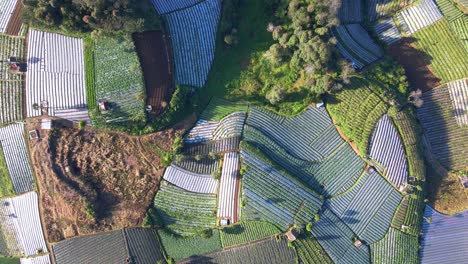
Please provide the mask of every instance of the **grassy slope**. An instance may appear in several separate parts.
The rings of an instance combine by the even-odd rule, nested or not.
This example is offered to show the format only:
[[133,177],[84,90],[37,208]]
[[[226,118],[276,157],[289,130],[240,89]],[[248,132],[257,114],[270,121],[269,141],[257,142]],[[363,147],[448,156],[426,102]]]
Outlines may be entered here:
[[246,67],[254,53],[260,51],[265,51],[271,45],[273,41],[270,34],[265,30],[268,23],[268,18],[264,15],[263,4],[263,0],[253,0],[242,3],[239,12],[240,15],[238,31],[239,42],[236,46],[230,47],[226,47],[223,40],[223,36],[218,32],[217,45],[215,59],[206,85],[202,92],[207,100],[213,96],[225,98],[228,91],[226,85],[231,81],[239,78],[242,69]]
[[4,156],[1,146],[0,147],[0,197],[5,196],[14,195],[14,190],[13,186]]

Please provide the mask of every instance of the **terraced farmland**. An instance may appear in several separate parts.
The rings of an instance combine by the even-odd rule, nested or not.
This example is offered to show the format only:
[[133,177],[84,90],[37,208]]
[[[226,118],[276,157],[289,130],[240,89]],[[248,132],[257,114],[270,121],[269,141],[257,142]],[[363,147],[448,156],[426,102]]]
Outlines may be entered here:
[[217,215],[218,219],[229,219],[230,223],[234,223],[238,221],[238,201],[239,187],[238,183],[239,165],[239,154],[236,152],[232,152],[228,153],[224,153],[223,162],[220,178],[220,183],[218,200],[218,204]]
[[454,113],[457,123],[460,127],[468,126],[468,78],[447,83],[447,87],[449,91],[453,109]]
[[388,232],[383,239],[374,243],[370,245],[371,253],[372,263],[390,264],[395,263],[400,263],[415,264],[420,263],[417,248],[418,250],[419,245],[418,238],[414,236],[410,236],[392,228],[390,228]]
[[217,25],[220,18],[221,8],[221,0],[205,0],[193,6],[165,15],[171,37],[174,56],[175,68],[175,78],[176,84],[200,87],[203,87],[207,79],[214,57]]
[[188,192],[175,186],[166,183],[162,183],[160,189],[156,195],[154,205],[159,215],[164,221],[165,227],[177,234],[182,235],[192,235],[206,229],[214,227],[216,218],[216,195],[195,193]]
[[414,0],[366,0],[366,2],[368,9],[368,20],[370,21],[374,21],[379,18],[382,17],[388,16],[392,16],[394,11],[395,11],[402,8],[405,4],[408,4],[414,2]]
[[219,121],[209,121],[201,119],[197,121],[196,125],[192,128],[184,139],[185,143],[198,143],[232,137],[238,137],[242,135],[243,126],[246,118],[246,113],[242,111],[238,111],[230,114],[226,116]]
[[383,238],[389,227],[394,213],[402,198],[401,194],[395,189],[382,177],[376,172],[366,173],[352,189],[342,195],[332,198],[328,200],[326,206],[332,210],[345,223],[366,243],[372,243]]
[[152,2],[155,8],[160,15],[162,15],[176,11],[180,10],[181,9],[187,8],[200,2],[202,1],[200,0],[152,0]]
[[96,96],[95,100],[106,99],[110,105],[112,110],[103,116],[103,120],[95,118],[99,125],[105,125],[105,122],[121,122],[127,120],[140,121],[145,120],[145,90],[143,74],[140,65],[139,59],[134,46],[133,42],[130,37],[122,39],[103,37],[96,40],[95,55],[95,90]]
[[431,152],[439,161],[443,165],[448,169],[464,169],[468,163],[468,132],[465,128],[460,128],[457,123],[452,106],[452,102],[447,85],[444,85],[433,90],[427,92],[423,94],[424,105],[417,112],[419,119],[424,129],[424,132],[429,142]]
[[361,12],[362,7],[361,6],[362,1],[358,1],[358,2],[351,0],[343,0],[340,7],[338,9],[338,17],[340,21],[341,24],[358,23],[362,22],[363,18],[363,16]]
[[398,20],[400,25],[403,29],[407,35],[411,35],[423,28],[427,27],[444,17],[438,8],[434,0],[421,0],[420,2],[405,9],[400,12],[396,16]]
[[20,264],[49,264],[51,263],[50,256],[48,255],[42,255],[44,256],[40,256],[29,258],[21,258],[20,260]]
[[0,33],[4,33],[7,29],[8,24],[15,8],[16,4],[18,0],[5,0],[0,3]]
[[219,159],[214,159],[207,156],[203,157],[199,160],[195,159],[194,157],[186,156],[181,156],[181,157],[180,161],[177,157],[173,162],[173,164],[191,172],[201,174],[210,174],[210,175],[220,167],[220,164]]
[[7,62],[10,57],[16,57],[20,62],[25,60],[24,56],[25,40],[23,37],[16,37],[4,35],[0,34],[0,80],[22,80],[22,76],[17,74],[13,74],[9,72],[9,66]]
[[361,156],[364,156],[368,151],[368,145],[373,129],[380,118],[385,114],[389,106],[370,90],[368,83],[364,80],[354,78],[348,87],[330,97],[327,102],[327,108],[335,123],[346,136],[357,145]]
[[466,73],[468,72],[468,57],[462,43],[451,31],[447,19],[441,19],[435,23],[417,32],[412,36],[416,38],[416,44],[417,48],[426,53],[431,57],[430,65],[435,74],[445,82],[461,79],[466,77]]
[[202,120],[218,121],[230,114],[234,112],[240,112],[247,111],[249,106],[247,104],[237,103],[227,101],[216,97],[211,99],[210,103],[208,105],[202,113],[200,117]]
[[332,31],[334,36],[338,39],[337,47],[340,52],[344,58],[350,61],[355,68],[360,69],[372,63],[381,57],[382,55],[380,48],[372,39],[363,27],[359,24],[352,24],[345,26],[338,26]]
[[[275,163],[283,169],[293,174],[312,189],[326,197],[329,197],[343,192],[353,185],[361,174],[364,167],[364,163],[354,152],[349,145],[343,142],[339,148],[331,155],[322,160],[310,162],[298,159],[288,153],[274,141],[252,127],[246,126],[244,133],[244,141],[263,153]],[[321,143],[326,144],[322,140]]]
[[266,220],[275,224],[283,230],[287,229],[289,225],[296,224],[300,226],[304,226],[313,219],[322,205],[323,201],[315,194],[294,179],[289,178],[276,170],[250,153],[243,151],[242,156],[243,161],[247,166],[247,170],[243,177],[243,182],[244,186],[243,195],[246,204],[243,209],[243,218],[250,220]]

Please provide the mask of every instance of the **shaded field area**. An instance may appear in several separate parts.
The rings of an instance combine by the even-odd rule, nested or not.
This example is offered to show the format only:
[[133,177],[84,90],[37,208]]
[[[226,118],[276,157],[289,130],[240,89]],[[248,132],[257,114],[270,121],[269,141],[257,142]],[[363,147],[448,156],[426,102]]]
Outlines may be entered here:
[[388,50],[389,54],[403,66],[405,70],[408,80],[412,86],[416,89],[420,89],[424,91],[430,90],[440,85],[441,80],[437,77],[434,74],[429,67],[431,58],[425,53],[415,48],[414,43],[414,39],[410,38],[404,38],[393,45],[389,46]]
[[[41,192],[40,199],[48,242],[55,242],[79,235],[91,234],[98,231],[114,230],[124,227],[141,225],[147,209],[152,202],[164,168],[161,162],[161,157],[170,150],[173,141],[176,136],[182,134],[186,128],[180,125],[173,128],[139,138],[115,133],[104,133],[92,130],[80,130],[69,128],[56,129],[49,131],[39,130],[41,139],[30,143],[30,150],[33,164],[38,180]],[[27,130],[38,129],[37,124],[30,124]]]
[[133,37],[138,55],[140,59],[140,63],[143,70],[146,89],[146,104],[152,106],[152,113],[157,115],[161,113],[169,102],[172,94],[174,90],[171,53],[168,41],[162,31],[150,31],[146,32],[133,34]]

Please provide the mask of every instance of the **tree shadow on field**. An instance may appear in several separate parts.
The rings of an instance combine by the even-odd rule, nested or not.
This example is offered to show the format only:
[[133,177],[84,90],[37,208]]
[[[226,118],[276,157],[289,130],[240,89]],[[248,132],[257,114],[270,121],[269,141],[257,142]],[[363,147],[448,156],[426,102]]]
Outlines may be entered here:
[[433,58],[425,52],[417,49],[415,46],[417,39],[413,37],[404,37],[399,41],[389,46],[388,49],[389,54],[400,64],[404,67],[408,81],[414,89],[420,89],[423,91],[427,91],[433,89],[441,84],[441,79],[434,75],[430,68]]

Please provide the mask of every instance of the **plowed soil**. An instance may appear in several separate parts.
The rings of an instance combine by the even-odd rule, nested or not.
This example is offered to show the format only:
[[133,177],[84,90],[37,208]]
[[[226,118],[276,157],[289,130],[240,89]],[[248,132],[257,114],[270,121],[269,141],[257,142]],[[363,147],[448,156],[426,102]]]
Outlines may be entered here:
[[22,1],[17,1],[17,3],[14,10],[12,15],[7,25],[6,30],[6,34],[13,35],[19,35],[22,23],[21,19]]
[[404,38],[392,45],[388,49],[389,54],[401,64],[405,69],[408,80],[414,89],[420,89],[424,92],[432,89],[440,85],[441,80],[434,75],[429,66],[430,62],[430,59],[427,54],[415,48],[413,44],[413,39],[409,38]]
[[140,225],[145,215],[147,209],[151,204],[163,173],[164,168],[161,163],[162,153],[171,150],[172,143],[175,137],[181,134],[193,124],[194,118],[177,125],[173,128],[142,137],[134,137],[123,134],[98,131],[90,129],[80,130],[73,128],[63,128],[45,131],[40,129],[37,121],[28,125],[28,130],[39,129],[41,139],[30,141],[31,158],[39,186],[42,219],[46,228],[46,234],[48,242],[57,242],[64,239],[76,236]]
[[168,104],[174,91],[173,76],[171,62],[171,52],[165,35],[160,31],[150,31],[146,32],[133,34],[133,37],[140,60],[141,66],[143,70],[147,96],[146,104],[152,106],[153,114],[158,115],[164,110],[164,105]]

